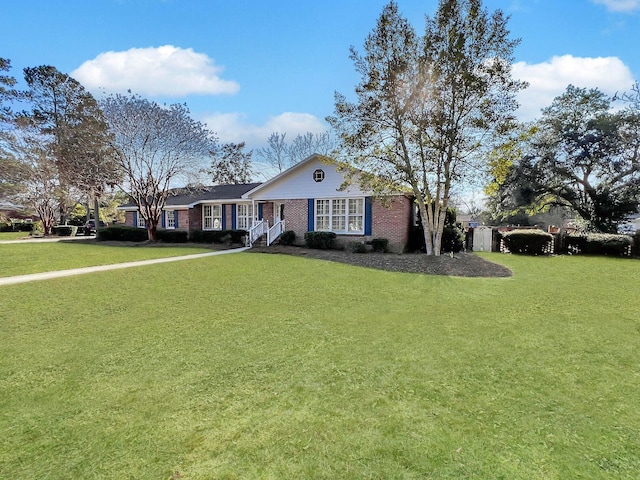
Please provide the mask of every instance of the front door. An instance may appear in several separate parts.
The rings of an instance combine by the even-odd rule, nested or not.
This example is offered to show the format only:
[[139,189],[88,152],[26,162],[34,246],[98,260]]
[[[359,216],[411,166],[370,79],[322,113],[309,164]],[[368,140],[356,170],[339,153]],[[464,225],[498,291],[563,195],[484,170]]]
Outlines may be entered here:
[[284,203],[276,202],[274,202],[274,224],[276,224],[282,220],[284,220]]

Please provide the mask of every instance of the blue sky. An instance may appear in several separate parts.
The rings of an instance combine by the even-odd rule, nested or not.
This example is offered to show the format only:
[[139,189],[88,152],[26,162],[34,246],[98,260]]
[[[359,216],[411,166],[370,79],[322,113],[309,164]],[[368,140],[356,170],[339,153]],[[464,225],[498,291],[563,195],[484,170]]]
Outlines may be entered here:
[[[12,60],[13,75],[20,78],[23,67],[47,64],[73,76],[98,97],[104,92],[131,90],[161,103],[186,103],[195,118],[206,123],[224,141],[246,141],[251,148],[262,147],[271,131],[287,132],[288,138],[307,131],[318,132],[328,129],[324,118],[332,113],[334,90],[351,96],[358,79],[348,55],[351,44],[360,50],[387,0],[376,0],[208,0],[23,0],[3,2],[3,31],[0,40],[0,56]],[[509,26],[513,36],[523,39],[515,53],[514,76],[530,82],[531,86],[521,97],[521,119],[532,119],[571,83],[583,87],[598,87],[610,94],[628,89],[640,75],[638,44],[640,21],[640,0],[484,0],[488,10],[500,9],[511,16]],[[438,0],[398,0],[399,8],[421,34],[425,15],[434,15]]]

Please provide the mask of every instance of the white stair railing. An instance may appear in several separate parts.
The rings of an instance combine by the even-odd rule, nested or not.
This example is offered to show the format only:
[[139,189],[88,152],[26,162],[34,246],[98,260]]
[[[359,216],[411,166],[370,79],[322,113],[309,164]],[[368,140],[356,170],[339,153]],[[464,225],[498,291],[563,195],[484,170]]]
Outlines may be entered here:
[[252,248],[253,243],[259,238],[266,233],[268,233],[268,225],[266,221],[262,220],[259,220],[254,222],[248,233],[247,240],[247,246]]
[[267,235],[267,246],[271,245],[285,230],[285,220],[281,220],[276,223],[268,230]]

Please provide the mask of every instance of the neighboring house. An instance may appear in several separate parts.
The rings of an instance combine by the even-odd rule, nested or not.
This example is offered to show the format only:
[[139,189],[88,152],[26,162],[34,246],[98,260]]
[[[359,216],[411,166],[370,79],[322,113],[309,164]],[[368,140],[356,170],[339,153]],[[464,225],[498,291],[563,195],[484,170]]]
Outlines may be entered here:
[[462,224],[465,231],[467,231],[471,228],[476,228],[480,226],[480,222],[479,217],[468,214],[458,214],[456,219],[458,223]]
[[[344,178],[333,163],[329,163],[318,155],[313,155],[262,184],[217,185],[187,194],[170,196],[163,211],[161,227],[182,229],[187,231],[241,229],[250,231],[250,242],[262,235],[267,236],[267,244],[271,243],[285,230],[295,231],[297,243],[303,244],[306,231],[330,231],[336,233],[339,243],[344,244],[353,241],[364,241],[376,238],[387,238],[391,251],[402,252],[408,241],[410,228],[414,220],[414,210],[410,196],[403,194],[394,195],[385,204],[372,196],[371,192],[363,191],[354,185],[340,191]],[[144,228],[144,223],[133,204],[119,207],[126,211],[126,224]]]

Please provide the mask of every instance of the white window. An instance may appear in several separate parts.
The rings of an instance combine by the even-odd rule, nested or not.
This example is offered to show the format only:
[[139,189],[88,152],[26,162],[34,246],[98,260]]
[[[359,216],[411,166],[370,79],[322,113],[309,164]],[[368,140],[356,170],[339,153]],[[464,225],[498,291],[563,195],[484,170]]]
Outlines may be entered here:
[[331,231],[330,222],[330,200],[316,200],[316,221],[315,230],[320,231]]
[[137,225],[135,225],[139,228],[146,228],[146,223],[141,213],[140,212],[136,212],[137,216]]
[[222,205],[203,205],[203,230],[222,230]]
[[238,204],[236,213],[237,217],[236,228],[242,230],[249,230],[251,226],[252,212],[252,204]]
[[364,232],[364,199],[349,199],[348,208],[348,232]]
[[171,210],[167,210],[169,211],[165,211],[165,228],[170,229],[174,229],[175,227],[175,216],[178,212]]
[[364,198],[358,198],[356,199],[330,199],[332,200],[318,199],[315,202],[315,227],[316,231],[331,231],[337,233],[343,233],[364,234]]

